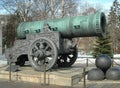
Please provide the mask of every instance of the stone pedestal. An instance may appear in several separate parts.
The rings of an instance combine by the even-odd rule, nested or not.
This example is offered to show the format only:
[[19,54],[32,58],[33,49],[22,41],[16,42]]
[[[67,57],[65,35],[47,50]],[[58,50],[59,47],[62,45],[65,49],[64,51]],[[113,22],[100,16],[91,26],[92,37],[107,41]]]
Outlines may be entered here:
[[[83,73],[82,70],[83,68],[71,68],[66,69],[60,69],[56,71],[48,72],[46,72],[46,84],[51,84],[65,86],[72,86],[79,83],[81,80],[83,76],[82,73]],[[11,80],[14,81],[23,81],[27,82],[38,83],[43,84],[44,82],[44,72],[38,72],[32,69],[32,67],[23,67],[22,66],[21,71],[16,72],[12,72],[11,75]],[[6,67],[2,67],[4,68],[1,68],[0,73],[0,79],[9,79],[9,71],[4,70],[6,69]]]

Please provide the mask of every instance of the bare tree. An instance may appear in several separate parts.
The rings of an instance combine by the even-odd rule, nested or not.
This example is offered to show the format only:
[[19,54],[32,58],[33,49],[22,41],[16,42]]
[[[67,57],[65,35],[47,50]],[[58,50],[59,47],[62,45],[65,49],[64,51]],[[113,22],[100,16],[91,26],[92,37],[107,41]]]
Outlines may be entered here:
[[70,16],[76,15],[77,11],[78,13],[77,8],[77,1],[75,0],[2,0],[3,3],[2,6],[7,11],[11,14],[12,14],[16,13],[20,15],[22,20],[24,21],[28,21],[30,19],[28,18],[33,18],[34,20],[39,19],[39,20],[42,19],[48,19],[61,17]]
[[32,8],[30,8],[32,5],[32,1],[30,0],[2,0],[3,3],[2,6],[8,13],[13,14],[15,13],[21,17],[21,20],[26,21],[28,20],[28,16],[30,15],[30,9]]
[[[77,5],[75,8],[76,2],[77,1],[71,0],[64,0],[64,4],[63,4],[65,12],[63,15],[61,15],[62,11],[62,0],[2,0],[2,8],[6,9],[7,12],[10,13],[11,17],[12,18],[8,19],[8,24],[4,26],[7,26],[3,28],[7,28],[8,29],[4,29],[4,34],[7,35],[6,41],[7,39],[7,44],[8,46],[10,42],[9,40],[13,41],[12,42],[11,46],[12,44],[13,46],[13,43],[15,39],[16,38],[12,38],[16,36],[15,34],[16,30],[17,27],[19,22],[26,21],[41,20],[48,19],[59,18],[72,15],[72,8],[77,9]],[[14,36],[12,37],[10,37],[11,33],[13,33]],[[12,30],[13,32],[11,32]],[[10,38],[12,39],[9,39]]]
[[113,5],[111,8],[110,12],[108,16],[108,29],[111,35],[112,39],[113,52],[116,53],[120,53],[120,45],[119,47],[120,43],[120,36],[119,38],[120,34],[120,5],[118,1],[116,0],[114,0]]

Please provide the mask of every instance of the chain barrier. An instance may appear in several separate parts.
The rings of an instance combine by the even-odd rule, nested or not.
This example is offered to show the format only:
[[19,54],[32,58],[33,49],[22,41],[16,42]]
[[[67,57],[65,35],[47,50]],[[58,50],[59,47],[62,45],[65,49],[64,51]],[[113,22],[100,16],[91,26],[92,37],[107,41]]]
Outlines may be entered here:
[[0,68],[3,68],[8,66],[8,64],[7,64],[0,66]]
[[82,60],[79,60],[83,62],[84,61],[86,61],[86,59]]
[[119,66],[120,66],[120,64],[119,64],[115,61],[113,59],[113,63]]
[[[88,63],[88,66],[90,62],[91,64],[95,65],[95,62],[91,61],[91,58],[87,58],[83,60],[80,60],[80,62],[87,60],[86,61],[86,66]],[[120,66],[120,63],[119,65],[120,62],[117,62],[114,60],[120,60],[120,59],[115,59],[114,57],[113,62],[114,64]],[[78,62],[77,64],[79,64]],[[94,59],[95,61],[95,58]]]
[[95,63],[94,63],[90,60],[88,58],[88,62],[90,62],[90,63],[95,65]]

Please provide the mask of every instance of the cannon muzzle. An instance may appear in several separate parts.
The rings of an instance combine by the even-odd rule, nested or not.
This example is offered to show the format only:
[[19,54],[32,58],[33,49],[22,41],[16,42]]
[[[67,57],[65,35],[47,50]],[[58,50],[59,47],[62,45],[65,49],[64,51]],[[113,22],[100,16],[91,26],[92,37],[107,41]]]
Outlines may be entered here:
[[95,36],[104,37],[106,32],[106,18],[103,12],[99,13],[101,12],[94,14],[86,16],[78,16],[72,17],[62,18],[51,20],[33,21],[35,22],[24,22],[20,23],[17,30],[17,34],[19,38],[26,38],[26,34],[40,33],[41,32],[44,30],[44,25],[47,24],[50,26],[50,30],[53,31],[57,31],[61,33],[59,34],[61,34],[63,38],[67,38],[84,37],[91,37]]

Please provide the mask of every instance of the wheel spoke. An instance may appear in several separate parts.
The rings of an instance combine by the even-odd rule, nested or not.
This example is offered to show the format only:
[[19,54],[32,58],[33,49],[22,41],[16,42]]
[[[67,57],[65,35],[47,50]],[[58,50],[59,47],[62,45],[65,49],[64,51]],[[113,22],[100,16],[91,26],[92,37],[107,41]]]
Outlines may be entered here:
[[37,65],[39,60],[37,59],[39,58],[34,57],[33,58],[33,63],[34,61]]
[[48,57],[51,56],[53,56],[53,53],[49,51],[46,51],[45,55]]
[[39,49],[38,46],[35,45],[34,47],[37,51]]
[[40,43],[38,43],[40,42],[36,43],[36,47],[39,51],[40,47]]
[[74,58],[68,55],[69,60],[70,59],[72,59]]
[[47,51],[49,48],[49,46],[47,44],[44,50]]
[[37,50],[34,46],[32,49],[32,53],[35,53]]
[[46,47],[44,46],[45,42],[43,40],[40,44],[40,49],[44,49]]

